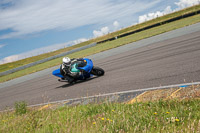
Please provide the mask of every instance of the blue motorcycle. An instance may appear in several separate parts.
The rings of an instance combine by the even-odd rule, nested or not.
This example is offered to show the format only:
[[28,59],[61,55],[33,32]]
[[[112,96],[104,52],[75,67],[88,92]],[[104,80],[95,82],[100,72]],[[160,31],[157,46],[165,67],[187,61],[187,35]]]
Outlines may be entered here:
[[73,83],[77,81],[78,80],[85,80],[94,76],[103,76],[105,72],[104,71],[102,68],[93,66],[93,64],[92,60],[87,58],[83,58],[85,64],[83,64],[85,65],[80,67],[80,65],[79,67],[77,63],[72,64],[71,67],[71,72],[81,72],[82,74],[78,77],[75,79],[73,79],[73,82],[68,80],[63,74],[63,73],[62,69],[57,69],[52,72],[53,75],[60,78],[58,81],[66,81],[70,83]]

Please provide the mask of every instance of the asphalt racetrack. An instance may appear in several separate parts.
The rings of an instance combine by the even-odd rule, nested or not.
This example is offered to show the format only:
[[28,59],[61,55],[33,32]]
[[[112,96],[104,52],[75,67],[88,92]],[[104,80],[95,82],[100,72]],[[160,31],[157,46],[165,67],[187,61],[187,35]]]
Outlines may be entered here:
[[0,94],[0,111],[8,107],[13,107],[16,101],[26,101],[30,105],[38,104],[43,103],[61,100],[84,97],[101,94],[109,93],[153,87],[176,84],[187,82],[196,82],[200,81],[200,30],[198,31],[192,32],[169,39],[165,39],[151,44],[131,49],[128,49],[124,52],[107,55],[97,58],[93,57],[94,62],[95,66],[99,66],[105,70],[105,75],[101,77],[97,78],[93,78],[84,82],[79,82],[73,85],[69,85],[68,83],[64,82],[58,82],[56,77],[52,76],[50,70],[48,73],[42,74],[36,77],[19,82],[20,83],[10,84],[15,81],[7,82],[11,85],[2,86],[7,83],[1,83]]

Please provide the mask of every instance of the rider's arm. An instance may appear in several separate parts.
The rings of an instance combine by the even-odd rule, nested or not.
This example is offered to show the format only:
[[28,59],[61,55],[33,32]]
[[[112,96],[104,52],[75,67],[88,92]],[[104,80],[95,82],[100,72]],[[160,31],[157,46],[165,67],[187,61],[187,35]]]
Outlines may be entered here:
[[72,63],[78,61],[84,61],[84,59],[82,58],[72,58],[71,61]]
[[79,67],[84,67],[87,63],[83,58],[79,58],[75,60],[72,62],[76,62],[78,68]]
[[68,66],[63,63],[60,67],[60,68],[63,72],[61,73],[65,75],[71,73],[70,70],[71,69],[70,66]]

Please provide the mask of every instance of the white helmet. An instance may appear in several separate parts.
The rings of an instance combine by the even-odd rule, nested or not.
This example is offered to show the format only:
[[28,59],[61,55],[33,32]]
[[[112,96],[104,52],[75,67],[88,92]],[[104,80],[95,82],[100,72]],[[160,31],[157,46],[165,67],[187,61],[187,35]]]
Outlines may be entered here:
[[71,59],[68,57],[64,57],[63,59],[63,63],[67,64],[67,65],[71,64]]

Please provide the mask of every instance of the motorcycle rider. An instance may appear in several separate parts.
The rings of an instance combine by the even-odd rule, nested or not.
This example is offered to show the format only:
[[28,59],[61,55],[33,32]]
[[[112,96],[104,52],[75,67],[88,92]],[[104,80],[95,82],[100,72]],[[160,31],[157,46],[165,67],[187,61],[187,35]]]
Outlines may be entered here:
[[73,64],[74,66],[75,62],[78,67],[82,67],[86,65],[87,64],[85,60],[82,58],[75,59],[77,58],[70,59],[69,57],[64,57],[62,60],[63,62],[60,67],[60,72],[64,77],[64,79],[68,80],[69,83],[71,83],[75,81],[76,81],[77,78],[81,75],[82,75],[82,72],[79,70],[75,68],[76,70],[77,71],[72,71],[73,67],[74,67]]

